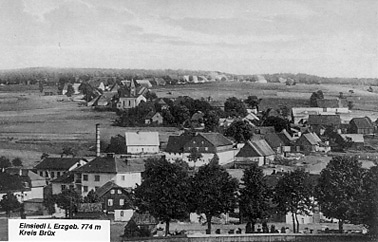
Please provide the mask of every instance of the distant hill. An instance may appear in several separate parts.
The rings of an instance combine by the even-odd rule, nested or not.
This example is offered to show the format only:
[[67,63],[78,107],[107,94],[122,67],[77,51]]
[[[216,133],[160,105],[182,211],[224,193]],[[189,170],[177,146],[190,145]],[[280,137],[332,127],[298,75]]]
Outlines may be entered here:
[[182,84],[198,80],[203,82],[210,81],[236,81],[266,83],[284,83],[288,80],[292,80],[296,83],[313,84],[348,84],[357,85],[378,86],[378,78],[330,78],[322,77],[300,73],[296,74],[288,73],[264,74],[254,75],[239,75],[215,71],[191,70],[185,70],[181,69],[177,70],[168,69],[162,70],[130,69],[93,68],[64,68],[42,67],[34,67],[30,68],[7,70],[0,70],[0,84],[35,84],[41,81],[47,84],[56,84],[64,80],[64,82],[73,82],[86,81],[94,78],[119,80],[142,79],[149,79],[162,78],[169,84]]

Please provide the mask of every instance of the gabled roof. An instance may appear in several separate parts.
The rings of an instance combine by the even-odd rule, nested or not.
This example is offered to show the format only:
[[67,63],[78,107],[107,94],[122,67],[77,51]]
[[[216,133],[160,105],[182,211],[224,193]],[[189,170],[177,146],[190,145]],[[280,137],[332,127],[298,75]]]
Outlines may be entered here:
[[109,181],[102,186],[96,190],[96,193],[100,199],[103,195],[104,195],[109,191],[114,188],[123,190],[124,191],[129,193],[131,190],[128,191],[124,188],[114,183],[114,181],[110,180],[112,181]]
[[363,134],[340,134],[341,137],[345,140],[346,140],[350,139],[352,142],[357,143],[364,143],[364,138]]
[[28,176],[31,182],[31,186],[34,187],[39,187],[43,186],[42,187],[47,185],[47,182],[45,177],[40,176],[37,174],[29,170],[28,172]]
[[328,126],[333,125],[339,125],[341,124],[341,120],[339,115],[310,115],[308,119],[308,124],[311,125],[324,125]]
[[157,132],[125,132],[125,136],[126,146],[139,145],[153,145],[155,146],[160,144],[159,141],[159,133]]
[[138,158],[131,158],[125,159],[127,158],[109,157],[96,157],[95,159],[89,162],[85,165],[73,170],[73,172],[78,173],[110,173],[114,174],[119,173],[138,173],[143,172],[145,168],[143,160]]
[[281,141],[285,144],[284,145],[288,146],[292,145],[293,139],[290,135],[286,130],[284,130],[280,133],[278,133],[276,134],[280,137]]
[[302,136],[300,137],[302,137],[308,141],[311,145],[315,145],[319,144],[320,140],[318,136],[316,134],[312,133],[304,133],[306,134],[302,134]]
[[153,116],[157,113],[153,111],[150,111],[145,117],[145,119],[149,119],[153,118]]
[[148,88],[151,88],[152,86],[152,85],[149,80],[145,79],[143,80],[138,80],[136,81],[138,84]]
[[193,136],[185,134],[183,134],[179,136],[169,136],[167,145],[165,151],[165,152],[172,153],[183,153],[183,148],[187,142],[188,143],[193,137]]
[[264,138],[268,144],[269,144],[271,148],[277,148],[285,145],[286,144],[282,141],[280,136],[276,133],[269,133],[271,134],[266,134],[264,137]]
[[255,133],[256,132],[259,134],[264,134],[275,133],[275,128],[272,126],[258,126],[260,127],[256,127]]
[[221,134],[219,133],[198,133],[198,136],[201,136],[211,143],[213,145],[216,147],[230,145],[234,144],[232,142],[232,141],[227,138]]
[[65,173],[59,177],[51,181],[53,183],[62,183],[69,184],[74,182],[74,173],[72,172],[67,172]]
[[373,128],[374,126],[371,120],[369,119],[371,118],[365,117],[360,117],[356,118],[353,118],[350,122],[351,125],[352,123],[358,128]]
[[74,165],[82,160],[86,161],[85,159],[79,158],[59,158],[49,157],[47,158],[46,158],[36,165],[34,168],[38,170],[58,170],[67,171]]
[[237,157],[262,157],[274,155],[275,153],[269,145],[265,140],[258,140],[254,141],[250,141],[246,142],[244,146],[241,149],[236,156]]

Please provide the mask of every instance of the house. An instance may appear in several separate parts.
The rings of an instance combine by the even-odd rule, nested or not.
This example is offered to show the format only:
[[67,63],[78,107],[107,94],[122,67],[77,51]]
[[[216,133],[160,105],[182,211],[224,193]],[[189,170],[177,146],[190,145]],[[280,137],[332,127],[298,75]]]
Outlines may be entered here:
[[139,132],[125,132],[126,150],[128,154],[154,153],[158,153],[159,151],[159,133],[157,132],[141,132],[137,131]]
[[256,83],[266,84],[267,82],[267,81],[263,75],[256,75],[255,77]]
[[333,130],[337,130],[340,128],[341,124],[341,120],[339,115],[310,115],[308,120],[307,124],[311,127],[312,131],[317,132],[315,133],[320,134],[322,129],[323,130],[329,128]]
[[276,153],[275,152],[269,145],[265,140],[261,139],[262,140],[247,141],[237,154],[235,158],[235,166],[239,168],[243,167],[248,167],[251,163],[255,163],[259,166],[267,165],[273,161]]
[[349,133],[358,134],[373,134],[375,129],[373,123],[369,117],[359,117],[357,118],[353,118],[349,123]]
[[145,124],[157,124],[159,125],[163,123],[163,118],[160,112],[156,112],[152,111],[148,113],[145,118]]
[[105,92],[93,99],[88,105],[90,105],[97,109],[106,109],[113,108],[115,104],[116,97],[116,93],[112,92]]
[[269,133],[264,136],[264,140],[268,143],[271,148],[272,148],[276,155],[281,155],[284,153],[284,149],[285,143],[282,139],[281,141],[282,134],[280,137],[277,133]]
[[158,220],[147,212],[146,213],[142,213],[135,211],[130,220],[125,226],[124,230],[124,234],[120,236],[126,239],[131,237],[135,237],[135,233],[141,234],[139,233],[142,231],[148,231],[148,234],[152,234],[153,232],[156,228],[159,222]]
[[318,137],[316,133],[312,132],[313,133],[306,133],[302,134],[300,138],[296,140],[297,149],[298,153],[299,151],[308,152],[327,152],[331,149],[328,141],[324,142],[323,143],[319,137]]
[[169,109],[169,108],[168,104],[163,100],[165,99],[159,98],[156,100],[156,102],[161,108],[161,110],[165,110]]
[[117,103],[116,105],[117,109],[128,109],[137,107],[141,102],[145,102],[148,100],[142,95],[137,95],[139,96],[135,96],[121,97],[119,98]]
[[350,147],[354,149],[360,149],[364,147],[365,143],[363,134],[338,134],[342,139],[345,142],[350,142]]
[[84,165],[88,162],[86,159],[80,158],[74,158],[48,157],[39,162],[34,168],[37,174],[41,176],[49,179],[53,179],[59,177],[65,173],[72,170],[76,168]]
[[95,190],[95,191],[109,181],[113,180],[112,181],[119,186],[126,188],[135,188],[137,184],[140,184],[142,179],[141,175],[144,170],[144,160],[139,158],[125,158],[117,157],[112,154],[109,154],[105,157],[97,157],[85,165],[73,170],[75,174],[75,184],[77,189],[81,192],[82,196],[86,196],[90,190]]
[[116,221],[129,221],[132,216],[134,212],[130,193],[131,191],[130,189],[128,190],[116,184],[111,180],[99,188],[95,191],[100,200],[102,204],[103,211],[106,213],[115,216],[112,218]]
[[259,126],[255,128],[255,133],[258,134],[264,135],[272,133],[275,133],[276,132],[274,126]]
[[137,84],[140,84],[138,85],[143,86],[147,88],[152,88],[152,85],[149,80],[145,79],[141,80],[136,80]]
[[53,180],[51,180],[52,192],[53,195],[61,193],[65,190],[68,189],[75,189],[75,175],[73,172],[69,171],[70,172],[67,172]]
[[[236,150],[233,149],[233,143],[228,139],[219,133],[198,133],[193,135],[187,134],[183,134],[180,136],[169,136],[167,147],[165,151],[166,159],[172,162],[177,159],[181,159],[187,162],[191,166],[200,166],[209,163],[216,153],[219,159],[219,164],[225,164],[233,161],[235,154]],[[189,156],[194,149],[199,153],[201,153],[202,157],[194,163],[195,162],[189,160]]]

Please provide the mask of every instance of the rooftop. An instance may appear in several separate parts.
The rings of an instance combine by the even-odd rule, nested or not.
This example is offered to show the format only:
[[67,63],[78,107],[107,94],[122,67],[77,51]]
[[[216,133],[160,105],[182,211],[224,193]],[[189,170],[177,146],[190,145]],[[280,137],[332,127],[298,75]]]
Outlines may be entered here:
[[38,170],[61,170],[66,171],[68,170],[77,163],[82,160],[86,161],[85,159],[81,158],[56,158],[48,157],[50,158],[46,158],[36,165],[34,168]]
[[121,173],[136,173],[143,172],[145,168],[144,165],[144,160],[139,158],[129,158],[107,157],[96,157],[95,159],[83,166],[72,171],[78,173],[114,173],[112,174]]

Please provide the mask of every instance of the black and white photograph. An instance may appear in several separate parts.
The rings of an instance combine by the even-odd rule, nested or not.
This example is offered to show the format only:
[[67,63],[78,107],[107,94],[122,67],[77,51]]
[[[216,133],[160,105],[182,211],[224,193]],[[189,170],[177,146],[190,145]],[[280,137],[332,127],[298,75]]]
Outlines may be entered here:
[[98,241],[193,242],[344,241],[359,242],[378,241],[378,1],[374,0],[27,0],[0,0],[0,241]]

